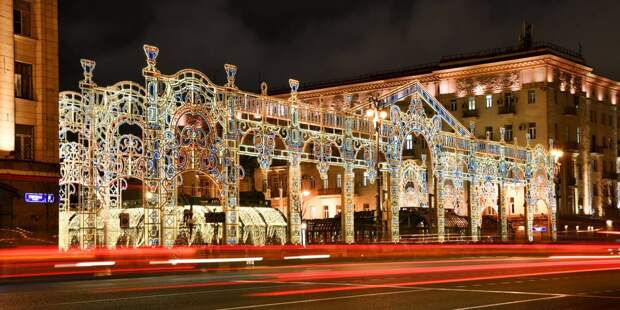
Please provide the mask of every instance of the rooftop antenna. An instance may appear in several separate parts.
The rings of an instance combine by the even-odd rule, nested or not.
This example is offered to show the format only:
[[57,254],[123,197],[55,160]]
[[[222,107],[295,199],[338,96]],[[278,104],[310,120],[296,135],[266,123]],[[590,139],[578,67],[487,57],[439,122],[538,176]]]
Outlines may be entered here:
[[521,46],[523,49],[527,49],[531,48],[533,40],[533,25],[524,21],[522,25],[522,31],[519,37],[519,41]]

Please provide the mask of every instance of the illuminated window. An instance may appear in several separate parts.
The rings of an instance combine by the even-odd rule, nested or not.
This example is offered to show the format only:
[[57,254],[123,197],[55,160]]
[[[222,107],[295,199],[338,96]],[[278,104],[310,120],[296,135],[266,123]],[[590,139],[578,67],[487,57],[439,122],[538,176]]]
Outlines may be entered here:
[[34,152],[33,148],[34,138],[34,126],[15,124],[15,159],[20,160],[27,160],[29,161],[34,159]]
[[341,188],[342,184],[342,175],[340,174],[338,174],[336,180],[336,186],[337,188]]
[[368,184],[368,179],[367,175],[364,174],[362,183],[365,188]]
[[576,132],[576,141],[578,145],[580,143],[580,139],[581,133],[580,127],[577,127]]
[[530,139],[536,139],[536,123],[528,123],[528,132],[530,136]]
[[529,90],[528,91],[528,104],[534,104],[536,100],[535,94],[535,90],[531,89]]
[[20,0],[14,0],[13,17],[14,33],[19,35],[26,36],[31,36],[31,5],[28,1]]
[[329,218],[329,206],[323,206],[323,218]]
[[15,93],[15,97],[25,99],[33,99],[32,71],[32,66],[33,65],[19,62],[15,62],[14,83]]
[[322,180],[323,189],[327,189],[328,187],[328,178],[326,178]]
[[475,97],[469,97],[468,100],[468,110],[472,111],[476,109],[476,106]]
[[486,95],[486,97],[485,104],[486,108],[492,108],[492,95]]
[[406,149],[408,150],[412,150],[413,148],[413,139],[412,135],[408,135],[406,138]]

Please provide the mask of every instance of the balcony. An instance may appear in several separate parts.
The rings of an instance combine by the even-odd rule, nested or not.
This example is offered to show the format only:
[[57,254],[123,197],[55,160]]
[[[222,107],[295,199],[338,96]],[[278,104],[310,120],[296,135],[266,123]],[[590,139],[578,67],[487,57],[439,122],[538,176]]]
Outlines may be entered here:
[[603,154],[604,147],[595,145],[591,145],[590,150],[591,153],[598,154]]
[[572,105],[574,106],[565,106],[564,109],[564,113],[562,114],[569,116],[576,116],[577,114],[577,110],[576,106]]
[[516,113],[515,109],[515,105],[511,104],[509,105],[499,106],[498,109],[498,114],[512,114]]
[[613,180],[617,180],[618,174],[614,172],[603,172],[603,179]]
[[464,110],[463,112],[463,116],[464,118],[469,117],[478,117],[478,110],[476,109],[472,110]]
[[559,145],[561,145],[565,151],[574,152],[578,152],[579,150],[579,143],[578,143],[575,141],[568,141],[563,143]]
[[342,189],[340,188],[328,188],[326,189],[325,188],[317,190],[317,195],[339,195],[342,193]]

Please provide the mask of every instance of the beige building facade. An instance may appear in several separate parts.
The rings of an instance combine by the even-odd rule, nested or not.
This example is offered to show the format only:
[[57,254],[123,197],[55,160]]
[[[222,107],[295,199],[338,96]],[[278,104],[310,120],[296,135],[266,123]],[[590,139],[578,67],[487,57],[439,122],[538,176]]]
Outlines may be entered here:
[[[418,81],[450,111],[462,124],[469,125],[470,129],[478,138],[500,141],[502,132],[506,143],[525,145],[529,135],[531,145],[541,144],[561,151],[556,189],[559,214],[604,216],[607,210],[617,208],[618,204],[617,160],[618,156],[618,119],[617,104],[620,98],[620,82],[597,75],[580,54],[549,43],[532,41],[525,39],[519,45],[487,51],[443,57],[437,63],[391,72],[367,75],[361,78],[301,86],[299,95],[302,100],[322,106],[326,109],[338,109],[346,96],[352,96],[356,104],[362,104],[413,81]],[[509,208],[511,215],[523,214],[523,203],[521,197],[514,197]],[[359,193],[377,193],[373,184]],[[356,204],[356,210],[363,208]]]
[[[53,0],[1,0],[0,5],[0,130],[0,192],[2,196],[0,204],[0,227],[5,228],[13,228],[17,227],[40,233],[54,232],[57,219],[56,198],[58,179],[58,91],[59,87],[57,2]],[[45,203],[25,202],[25,193],[50,194],[55,198],[48,198]]]

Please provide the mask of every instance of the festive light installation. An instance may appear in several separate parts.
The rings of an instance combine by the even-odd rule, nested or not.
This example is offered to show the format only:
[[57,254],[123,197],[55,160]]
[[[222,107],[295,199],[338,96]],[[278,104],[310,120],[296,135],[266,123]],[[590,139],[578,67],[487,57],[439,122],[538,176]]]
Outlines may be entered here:
[[[104,247],[113,248],[120,245],[143,246],[172,246],[182,236],[190,243],[207,235],[222,236],[227,244],[235,244],[243,240],[264,245],[266,236],[255,236],[265,230],[278,234],[288,243],[299,244],[301,224],[300,212],[302,200],[300,162],[315,163],[321,177],[325,177],[330,166],[344,167],[342,226],[341,242],[354,243],[354,169],[360,169],[372,182],[381,173],[389,176],[388,239],[393,242],[399,242],[399,212],[406,183],[415,184],[418,200],[435,209],[435,232],[442,242],[444,234],[444,206],[467,205],[472,239],[477,240],[481,223],[481,204],[495,204],[500,214],[501,238],[507,240],[505,187],[520,188],[525,201],[527,237],[532,242],[533,208],[540,200],[547,206],[552,239],[556,232],[552,156],[539,145],[520,147],[499,141],[478,140],[418,83],[414,82],[370,100],[381,116],[369,115],[364,106],[351,104],[351,96],[345,93],[343,108],[336,111],[305,103],[297,97],[299,81],[289,80],[291,92],[288,101],[268,96],[266,83],[261,84],[261,95],[242,91],[235,84],[237,69],[234,65],[225,64],[227,83],[222,86],[216,85],[199,71],[187,69],[168,76],[157,71],[158,47],[144,45],[147,65],[143,70],[145,86],[132,82],[122,82],[106,87],[97,86],[93,80],[95,61],[81,60],[84,78],[80,83],[81,92],[62,92],[59,99],[60,185],[59,243],[61,249]],[[239,161],[239,155],[254,157],[265,174],[274,159],[288,161],[288,210],[285,218],[264,208],[254,211],[239,208],[239,183],[245,172]],[[179,206],[179,188],[187,172],[210,180],[216,187],[220,202],[217,206]],[[422,137],[429,148],[429,156],[418,160],[402,160],[403,141],[411,134]],[[207,228],[182,232],[180,223],[188,220],[192,225],[205,226],[205,219],[196,214],[224,211],[223,229]],[[136,206],[122,200],[130,178],[142,181],[142,200]],[[244,220],[253,224],[241,233],[240,222]],[[260,220],[277,223],[268,227]],[[387,161],[377,163],[381,156],[381,152]]]

